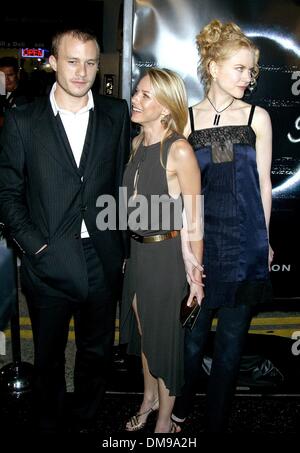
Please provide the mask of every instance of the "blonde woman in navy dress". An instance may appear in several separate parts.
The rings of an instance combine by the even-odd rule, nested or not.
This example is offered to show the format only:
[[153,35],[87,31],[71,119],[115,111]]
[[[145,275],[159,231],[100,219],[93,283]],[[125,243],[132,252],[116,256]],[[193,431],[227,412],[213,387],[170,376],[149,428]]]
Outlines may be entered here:
[[[128,353],[141,353],[144,379],[144,396],[138,412],[127,421],[125,429],[129,431],[137,431],[144,427],[150,413],[158,409],[158,415],[155,428],[155,433],[178,432],[180,428],[170,420],[175,397],[180,394],[184,382],[183,331],[179,318],[181,301],[188,292],[186,273],[192,265],[183,259],[182,244],[188,243],[191,250],[191,260],[196,268],[191,282],[189,303],[195,295],[201,304],[203,296],[203,289],[201,285],[202,237],[198,206],[201,189],[199,167],[193,149],[182,135],[188,116],[187,102],[184,84],[178,75],[166,69],[151,68],[139,82],[132,99],[132,121],[141,125],[141,132],[133,141],[133,152],[124,174],[123,184],[128,192],[128,221],[131,232],[131,249],[130,258],[126,265],[121,312],[121,342],[128,343]],[[130,210],[138,196],[143,196],[148,203],[145,208],[139,206],[139,218],[144,225],[134,226],[130,220],[135,209]],[[182,199],[186,221],[185,226],[182,230]],[[162,212],[153,224],[153,216],[155,212]],[[157,211],[158,203],[161,203],[161,211]],[[180,210],[175,208],[174,204],[179,203]],[[164,213],[171,212],[169,220]]]
[[200,59],[200,69],[205,88],[205,99],[190,109],[190,119],[186,133],[188,140],[193,147],[201,170],[204,201],[204,245],[205,297],[199,317],[192,332],[186,330],[185,341],[185,374],[186,380],[182,396],[177,399],[173,413],[174,420],[183,422],[190,412],[203,357],[205,344],[214,315],[218,317],[211,372],[208,383],[206,429],[211,432],[225,431],[245,340],[251,320],[253,305],[263,301],[270,292],[269,268],[273,255],[269,242],[269,224],[271,209],[271,186],[270,173],[272,149],[272,130],[269,115],[263,108],[242,101],[246,90],[255,84],[258,73],[259,51],[235,23],[223,24],[215,19],[204,28],[197,37]]

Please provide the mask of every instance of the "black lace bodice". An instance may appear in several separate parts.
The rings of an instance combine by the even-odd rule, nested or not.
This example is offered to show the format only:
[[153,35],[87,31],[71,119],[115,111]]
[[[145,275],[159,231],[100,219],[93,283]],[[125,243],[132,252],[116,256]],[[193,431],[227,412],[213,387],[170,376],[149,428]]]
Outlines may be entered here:
[[211,147],[212,157],[213,163],[230,162],[233,160],[233,144],[240,144],[249,145],[255,149],[256,136],[251,126],[247,125],[242,125],[240,126],[226,126],[196,130],[191,133],[188,139],[195,151],[200,148]]

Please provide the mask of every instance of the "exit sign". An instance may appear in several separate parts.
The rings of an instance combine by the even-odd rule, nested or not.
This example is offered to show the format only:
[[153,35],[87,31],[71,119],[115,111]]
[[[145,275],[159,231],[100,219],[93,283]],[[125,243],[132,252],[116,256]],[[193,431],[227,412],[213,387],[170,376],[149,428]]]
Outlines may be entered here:
[[44,58],[44,49],[38,48],[22,48],[22,58]]

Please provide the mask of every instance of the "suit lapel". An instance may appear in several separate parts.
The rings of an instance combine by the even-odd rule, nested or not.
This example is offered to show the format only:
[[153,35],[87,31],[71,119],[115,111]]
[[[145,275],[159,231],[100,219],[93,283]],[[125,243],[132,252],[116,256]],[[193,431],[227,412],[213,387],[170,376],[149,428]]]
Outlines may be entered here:
[[90,118],[88,130],[86,136],[86,140],[84,146],[84,152],[87,148],[86,158],[86,162],[84,172],[85,175],[89,175],[96,167],[95,162],[101,163],[102,160],[106,158],[107,142],[110,136],[112,128],[112,122],[110,118],[106,113],[102,111],[101,106],[95,102],[95,106],[94,111],[89,112],[93,119]]
[[49,98],[43,110],[38,116],[35,121],[36,126],[34,133],[44,150],[51,154],[51,156],[70,171],[80,174],[82,169],[85,175],[89,175],[95,168],[95,162],[100,162],[107,159],[106,153],[108,148],[107,143],[110,137],[112,126],[112,119],[101,109],[101,103],[96,97],[94,110],[90,110],[89,121],[83,151],[83,156],[80,163],[81,168],[77,167],[72,150],[60,118],[55,118]]
[[60,164],[72,172],[79,172],[63,126],[61,124],[62,132],[60,128],[59,120],[61,122],[60,118],[58,119],[55,117],[48,97],[45,107],[41,112],[34,122],[36,126],[33,132],[37,138],[38,142],[43,148],[43,150],[47,152]]
[[57,128],[62,142],[64,146],[64,150],[69,159],[69,161],[75,171],[78,172],[78,168],[75,160],[74,155],[72,150],[65,130],[60,116],[58,112],[55,118]]
[[93,126],[94,124],[94,111],[92,108],[89,112],[89,119],[86,134],[83,148],[80,160],[79,170],[81,174],[83,174],[86,167],[86,165],[88,157],[91,147],[92,140],[92,136],[94,128]]

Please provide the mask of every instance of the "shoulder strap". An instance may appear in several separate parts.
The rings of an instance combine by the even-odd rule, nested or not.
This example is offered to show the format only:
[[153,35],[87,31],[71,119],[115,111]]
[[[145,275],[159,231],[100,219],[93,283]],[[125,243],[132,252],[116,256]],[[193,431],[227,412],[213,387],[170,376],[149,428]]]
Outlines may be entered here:
[[257,106],[253,105],[252,104],[250,111],[248,122],[248,126],[251,126],[252,121],[254,113],[255,107]]
[[189,113],[190,121],[191,131],[192,133],[195,129],[194,128],[194,123],[193,108],[191,107],[189,107]]
[[164,167],[166,167],[169,153],[171,147],[174,142],[181,138],[185,138],[184,137],[174,132],[169,137],[164,140],[162,150],[162,162]]

